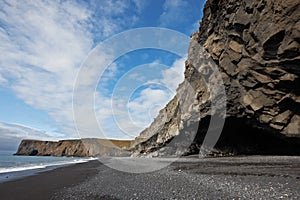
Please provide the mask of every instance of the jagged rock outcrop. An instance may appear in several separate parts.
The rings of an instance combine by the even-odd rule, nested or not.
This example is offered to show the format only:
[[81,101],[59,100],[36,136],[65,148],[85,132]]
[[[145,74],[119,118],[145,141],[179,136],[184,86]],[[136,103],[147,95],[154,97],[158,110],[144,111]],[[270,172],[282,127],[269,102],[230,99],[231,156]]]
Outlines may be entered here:
[[15,155],[41,156],[66,156],[83,157],[106,156],[128,156],[129,153],[126,153],[126,149],[130,146],[131,141],[125,140],[117,140],[95,139],[83,139],[79,140],[72,140],[50,141],[28,140],[22,140],[17,151]]
[[[132,147],[135,156],[142,153],[154,156],[195,153],[199,152],[199,147],[203,141],[211,119],[212,99],[215,99],[217,107],[213,112],[220,119],[225,118],[225,122],[221,136],[215,148],[219,152],[250,154],[260,153],[273,154],[300,154],[300,42],[300,2],[293,0],[262,0],[258,1],[240,0],[207,0],[204,10],[204,15],[199,30],[192,35],[186,64],[185,79],[178,89],[176,96],[159,114],[150,127],[141,133]],[[214,93],[207,85],[219,81],[214,78],[214,73],[204,77],[202,72],[207,64],[208,60],[201,62],[202,50],[196,46],[203,46],[217,66],[223,81],[226,94],[226,117],[218,110],[224,99],[218,99],[219,90]],[[197,134],[191,136],[193,140],[187,151],[182,151],[178,146],[180,139],[169,149],[170,143],[178,138],[188,139],[188,135],[196,125],[197,129]],[[191,95],[188,91],[190,86],[195,91]],[[199,118],[191,117],[198,112]]]

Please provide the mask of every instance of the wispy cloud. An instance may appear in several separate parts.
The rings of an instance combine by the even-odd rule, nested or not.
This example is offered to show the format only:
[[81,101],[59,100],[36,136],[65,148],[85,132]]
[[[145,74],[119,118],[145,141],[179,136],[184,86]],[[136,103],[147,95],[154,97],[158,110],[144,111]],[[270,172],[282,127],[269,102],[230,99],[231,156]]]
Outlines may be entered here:
[[133,2],[135,5],[137,9],[137,12],[140,13],[146,8],[150,1],[140,0],[133,0]]
[[163,6],[163,11],[161,15],[160,14],[159,22],[160,26],[175,29],[190,35],[196,31],[199,27],[199,22],[202,17],[202,9],[206,1],[207,0],[196,0],[198,1],[190,0],[165,0]]
[[184,23],[188,18],[190,7],[186,0],[165,0],[163,7],[163,12],[160,16],[159,22],[160,20],[160,25],[164,27],[174,27]]
[[179,83],[183,82],[184,78],[185,62],[187,59],[187,57],[185,57],[175,60],[171,67],[167,69],[162,72],[163,77],[161,81],[167,87],[172,91],[175,92],[176,88],[177,88]]
[[93,23],[93,31],[95,38],[105,38],[114,34],[121,31],[125,26],[129,27],[134,25],[138,19],[137,15],[134,13],[138,13],[142,9],[144,4],[140,2],[141,3],[133,2],[137,5],[135,10],[130,6],[132,5],[131,1],[117,0],[106,0],[102,1],[96,0],[92,0],[89,4],[92,9],[93,7],[92,25]]
[[34,128],[19,124],[12,124],[8,123],[0,122],[0,150],[15,150],[16,146],[19,144],[22,139],[38,139],[36,138],[43,140],[57,140],[62,139],[64,138],[62,134],[53,132],[52,133],[43,131],[41,130],[34,129]]
[[[0,4],[0,76],[0,84],[12,90],[18,98],[22,99],[27,104],[41,110],[45,111],[57,122],[64,124],[64,127],[59,131],[65,132],[68,136],[73,137],[77,136],[74,130],[73,122],[72,101],[73,84],[81,63],[96,43],[108,36],[121,30],[125,25],[129,28],[129,23],[133,23],[136,18],[134,13],[126,18],[122,17],[129,8],[125,1],[92,1],[88,3],[75,1],[29,1],[20,2],[16,1],[1,1]],[[110,76],[116,73],[117,68],[111,68]]]
[[8,82],[7,81],[0,73],[0,86],[6,86],[4,85]]
[[1,3],[1,13],[0,17],[2,26],[4,26],[0,39],[2,45],[1,54],[0,58],[1,64],[0,72],[9,82],[8,86],[14,91],[17,96],[33,107],[47,111],[57,122],[66,119],[68,123],[72,121],[71,106],[72,90],[74,79],[81,62],[92,46],[92,39],[89,30],[89,19],[91,15],[90,11],[82,5],[75,2],[39,1],[28,1],[20,3],[12,1]]
[[[133,116],[139,126],[140,129],[137,130],[141,131],[145,127],[149,125],[158,114],[161,109],[166,105],[171,98],[175,96],[178,85],[180,83],[184,80],[184,74],[185,64],[186,57],[184,57],[174,61],[172,65],[168,68],[161,71],[161,79],[150,80],[146,81],[150,84],[156,85],[161,87],[153,87],[155,88],[148,87],[142,90],[137,98],[132,99],[132,101],[127,104],[130,116]],[[156,61],[149,65],[156,65],[158,61]]]
[[[40,131],[29,127],[0,123],[0,140],[6,141],[9,137],[16,141],[29,135],[33,138],[44,139],[72,137],[78,137],[74,126],[72,105],[73,85],[82,62],[94,46],[99,42],[114,34],[131,27],[139,20],[138,16],[147,7],[148,2],[135,0],[129,2],[121,0],[109,1],[92,0],[88,2],[82,1],[39,1],[30,0],[26,1],[0,1],[0,86],[13,91],[15,95],[33,108],[44,111],[54,120],[56,124],[62,124],[54,131]],[[96,91],[96,115],[103,125],[104,132],[110,133],[109,137],[126,138],[126,135],[120,135],[118,128],[131,135],[138,134],[145,126],[149,124],[159,111],[175,93],[176,86],[183,80],[184,58],[175,61],[170,68],[159,71],[159,78],[153,78],[155,70],[142,71],[144,75],[133,73],[129,78],[142,82],[150,82],[164,87],[144,87],[130,100],[121,95],[126,92],[127,83],[122,85],[123,91],[116,97],[117,101],[111,102],[111,95],[106,95],[105,91]],[[160,25],[171,28],[175,24],[184,24],[189,5],[184,0],[166,0],[163,6],[163,12],[159,18]],[[119,71],[119,66],[113,63],[102,78],[103,83],[108,82],[115,78]],[[91,79],[96,80],[94,70],[89,70],[86,75],[87,79],[82,82],[87,85],[91,84]],[[90,62],[101,63],[108,59],[111,55],[96,58]],[[85,100],[79,109],[86,110]],[[88,124],[90,119],[85,116],[81,116]],[[112,124],[116,119],[119,127]],[[156,65],[160,62],[156,61],[151,64]],[[89,128],[96,130],[96,126]],[[172,40],[167,42],[171,44]]]
[[[162,67],[158,60],[154,61],[143,68],[137,69],[128,74],[127,77],[122,80],[120,84],[120,88],[115,90],[114,97],[108,96],[104,96],[97,92],[96,103],[96,113],[99,125],[104,132],[112,132],[114,129],[113,137],[118,138],[133,138],[139,134],[144,128],[150,124],[160,111],[175,94],[179,83],[180,83],[185,79],[183,74],[186,57],[184,57],[174,61],[172,65],[168,68],[162,68]],[[161,77],[153,80],[151,76],[142,76],[147,73],[146,69],[155,73],[155,77]],[[127,88],[123,88],[122,85],[127,85]]]

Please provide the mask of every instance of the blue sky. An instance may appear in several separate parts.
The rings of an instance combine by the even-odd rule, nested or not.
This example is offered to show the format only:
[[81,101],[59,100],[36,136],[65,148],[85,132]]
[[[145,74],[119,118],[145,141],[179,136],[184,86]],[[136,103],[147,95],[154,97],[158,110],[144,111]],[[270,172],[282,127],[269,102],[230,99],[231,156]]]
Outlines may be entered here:
[[[98,44],[116,34],[133,28],[150,27],[164,27],[180,32],[189,36],[198,29],[199,21],[202,17],[202,11],[205,0],[133,0],[129,1],[121,0],[112,1],[106,0],[76,1],[6,1],[0,0],[0,96],[0,149],[15,149],[20,140],[24,138],[30,138],[48,140],[55,140],[81,137],[76,131],[73,120],[72,99],[73,85],[81,65],[91,50]],[[102,124],[104,135],[109,138],[132,139],[151,122],[161,108],[174,96],[174,92],[177,86],[183,79],[184,63],[185,59],[171,53],[152,49],[144,49],[129,53],[117,59],[106,71],[99,81],[95,95],[95,112],[98,122]],[[131,92],[126,90],[129,86],[131,80],[140,83],[138,88]],[[112,113],[112,97],[116,97],[115,104],[119,113]],[[128,102],[120,102],[125,96],[129,98]],[[118,117],[125,113],[129,116],[125,118]],[[154,84],[155,80],[161,84]]]

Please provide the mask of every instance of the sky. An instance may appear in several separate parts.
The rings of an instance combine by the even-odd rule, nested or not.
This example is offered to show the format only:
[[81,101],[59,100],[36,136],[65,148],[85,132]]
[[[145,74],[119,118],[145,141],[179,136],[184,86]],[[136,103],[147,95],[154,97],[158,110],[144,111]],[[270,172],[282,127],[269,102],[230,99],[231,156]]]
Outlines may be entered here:
[[[167,28],[189,36],[198,29],[203,10],[204,0],[127,0],[55,1],[30,0],[26,1],[0,0],[0,126],[0,150],[15,150],[21,139],[59,140],[64,139],[88,137],[97,137],[97,135],[81,134],[77,132],[77,127],[74,121],[73,100],[74,84],[82,65],[95,47],[115,35],[135,28],[152,27]],[[174,95],[178,84],[183,81],[184,64],[186,57],[162,50],[146,48],[130,52],[117,58],[104,72],[98,80],[94,93],[94,113],[103,135],[107,138],[120,139],[134,139],[143,129],[149,125],[158,113]]]

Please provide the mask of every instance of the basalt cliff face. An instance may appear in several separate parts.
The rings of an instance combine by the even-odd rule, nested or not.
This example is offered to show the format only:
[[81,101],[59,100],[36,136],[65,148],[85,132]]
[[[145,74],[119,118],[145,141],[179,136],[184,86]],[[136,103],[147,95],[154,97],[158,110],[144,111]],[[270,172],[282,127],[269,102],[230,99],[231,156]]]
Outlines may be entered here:
[[22,140],[17,151],[15,155],[38,156],[66,156],[83,157],[106,156],[129,156],[125,149],[129,147],[131,142],[127,140],[117,140],[95,139],[82,139],[80,140],[63,140],[55,142],[56,141],[50,141],[28,140]]
[[[212,114],[225,121],[221,136],[215,146],[215,154],[258,154],[300,154],[300,40],[300,2],[293,0],[256,0],[252,1],[246,0],[207,0],[204,10],[204,16],[201,22],[199,30],[191,36],[191,41],[188,52],[188,58],[186,62],[185,79],[183,83],[179,85],[176,96],[159,114],[152,124],[139,135],[131,147],[134,156],[145,154],[151,156],[176,155],[198,153],[205,136]],[[211,84],[218,81],[214,77],[213,73],[204,78],[202,72],[209,61],[202,62],[199,58],[203,53],[197,46],[203,47],[217,67],[222,80],[226,95],[226,99],[218,97],[218,89],[214,92],[206,85]],[[226,115],[221,114],[219,106],[220,105],[226,101]],[[184,150],[180,148],[181,142],[186,140],[190,144],[189,148]],[[213,97],[216,101],[215,108],[211,113]],[[191,130],[197,127],[197,132],[193,135]],[[193,93],[188,92],[190,86],[194,89]],[[195,113],[199,113],[199,117],[192,117]],[[190,133],[193,137],[187,137]]]

